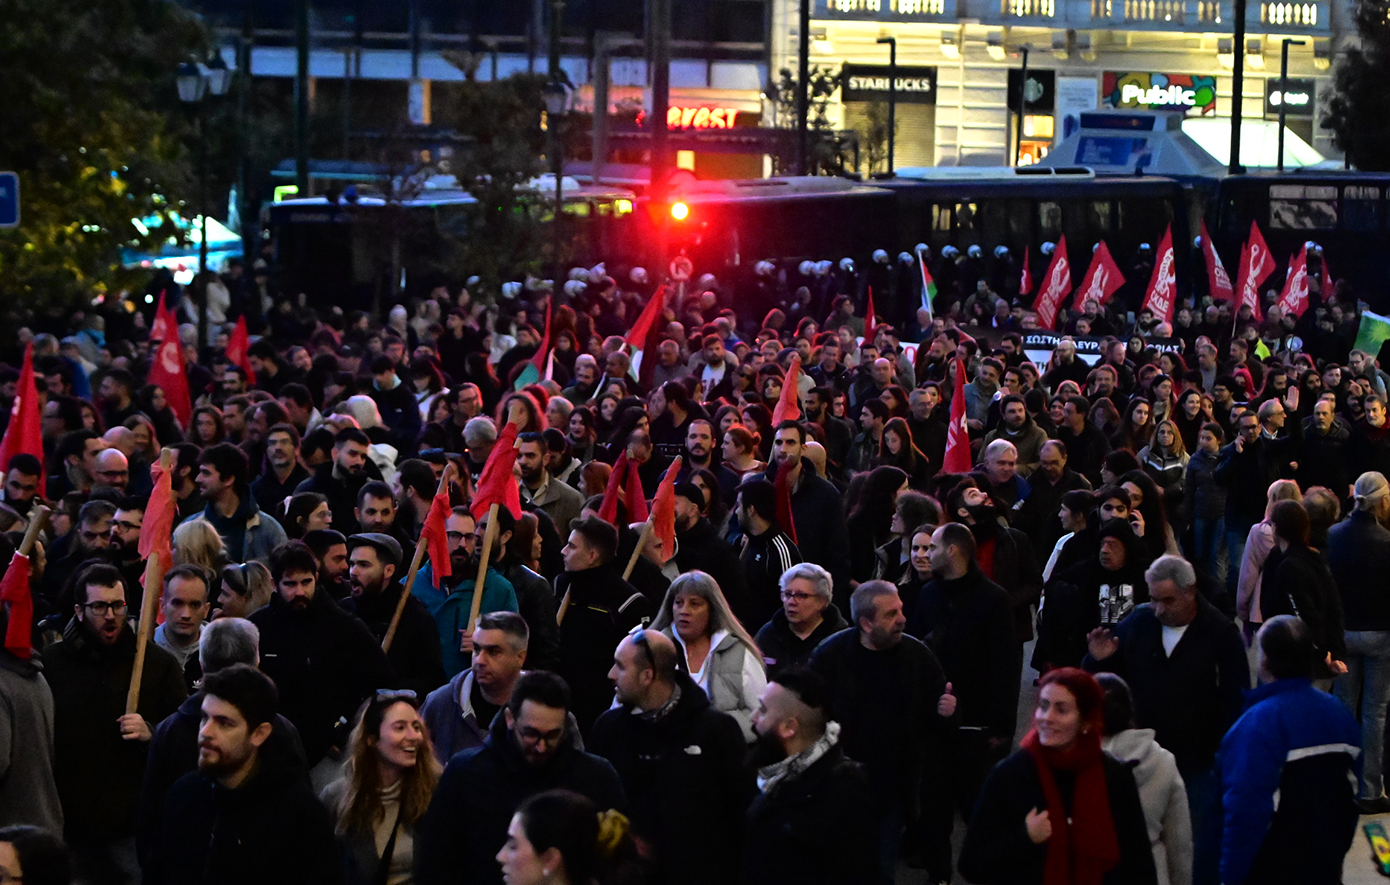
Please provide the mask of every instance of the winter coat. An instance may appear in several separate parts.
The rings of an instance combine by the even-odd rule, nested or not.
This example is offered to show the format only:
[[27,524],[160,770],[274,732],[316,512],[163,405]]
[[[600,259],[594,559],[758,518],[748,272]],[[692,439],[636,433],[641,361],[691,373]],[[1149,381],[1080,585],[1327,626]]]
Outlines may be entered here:
[[747,810],[741,882],[750,885],[784,882],[800,885],[834,885],[871,881],[877,869],[877,836],[867,776],[860,764],[847,758],[838,744],[804,770],[777,783],[769,792],[759,792]]
[[[1261,436],[1238,452],[1235,441],[1227,445],[1218,452],[1218,462],[1213,474],[1215,481],[1228,490],[1225,516],[1227,531],[1241,531],[1263,519],[1266,506],[1268,486],[1284,475],[1283,466],[1296,459],[1297,446],[1301,440],[1293,436],[1272,439]],[[1290,420],[1289,427],[1301,430],[1301,424],[1296,420]]]
[[[451,678],[470,666],[470,657],[461,651],[461,632],[466,629],[470,615],[476,579],[476,570],[473,577],[447,578],[441,587],[435,587],[431,563],[425,563],[417,572],[416,580],[412,587],[412,596],[419,600],[433,619],[434,638],[440,654],[445,678]],[[484,582],[479,615],[495,611],[517,611],[519,607],[514,590],[510,583],[490,566]]]
[[359,704],[378,688],[394,687],[397,682],[378,641],[361,621],[341,609],[325,592],[316,592],[306,610],[293,610],[277,592],[269,605],[251,614],[250,619],[260,630],[260,669],[274,681],[279,692],[280,712],[296,726],[302,740],[308,765],[312,769],[333,747],[343,747]]
[[1341,882],[1342,866],[1354,838],[1359,816],[1355,801],[1360,771],[1360,726],[1339,700],[1313,687],[1310,680],[1294,678],[1265,684],[1249,694],[1250,706],[1222,740],[1219,757],[1222,779],[1224,818],[1221,857],[1221,881],[1230,885],[1304,885]]
[[1380,525],[1369,511],[1355,511],[1328,531],[1327,561],[1340,593],[1343,609],[1344,629],[1348,631],[1390,631],[1390,578],[1384,569],[1390,561],[1390,531]]
[[[444,685],[429,693],[420,709],[420,714],[427,727],[437,759],[443,764],[462,751],[482,746],[491,723],[480,723],[472,703],[473,677],[471,668],[459,673]],[[570,713],[568,721],[576,748],[582,750],[584,746],[575,717]]]
[[481,747],[460,752],[450,760],[437,787],[427,813],[416,830],[414,881],[420,885],[495,885],[503,880],[495,856],[506,840],[507,828],[514,813],[528,797],[552,789],[568,789],[587,797],[600,809],[626,810],[625,794],[617,773],[608,761],[576,749],[569,730],[552,756],[541,765],[533,765],[525,760],[503,717],[495,718]]
[[[123,630],[114,646],[105,646],[74,618],[64,632],[62,640],[44,652],[45,675],[52,690],[54,705],[54,771],[68,839],[107,839],[134,836],[148,744],[122,738],[116,721],[124,714],[138,638],[132,628]],[[183,675],[172,655],[148,641],[137,711],[151,727],[174,712],[186,697]]]
[[571,709],[585,734],[600,714],[613,704],[613,685],[606,675],[612,666],[614,650],[633,628],[649,624],[655,612],[655,605],[624,580],[613,561],[595,568],[577,572],[565,572],[556,579],[556,597],[562,605],[566,593],[570,593],[570,605],[561,628],[560,663],[555,671],[567,680],[571,691]]
[[359,524],[354,513],[357,495],[363,485],[371,478],[365,470],[351,477],[339,477],[335,472],[335,463],[331,461],[319,465],[312,474],[294,489],[294,493],[315,492],[327,496],[332,516],[331,528],[349,537],[359,531]]
[[[850,571],[850,557],[849,540],[843,498],[834,485],[816,474],[809,459],[801,464],[802,472],[800,483],[790,495],[796,542],[804,560],[822,566],[832,575],[837,601],[848,598]],[[775,483],[777,467],[771,463],[762,478]]]
[[1122,615],[1128,607],[1147,602],[1148,592],[1144,574],[1146,562],[1136,551],[1136,544],[1130,549],[1125,566],[1115,571],[1104,570],[1095,555],[1054,576],[1048,585],[1045,609],[1039,615],[1038,639],[1033,658],[1035,668],[1079,666],[1087,651],[1087,634],[1102,624],[1100,605],[1102,593],[1107,593],[1109,599],[1121,601],[1116,611]]
[[1183,504],[1186,515],[1184,522],[1190,525],[1194,519],[1215,520],[1223,517],[1226,509],[1227,489],[1216,482],[1214,472],[1219,456],[1199,450],[1189,458],[1183,481]]
[[1139,726],[1154,729],[1157,741],[1177,758],[1179,767],[1189,771],[1210,768],[1223,736],[1239,715],[1251,680],[1244,646],[1236,625],[1199,596],[1197,614],[1168,656],[1163,649],[1163,629],[1149,604],[1139,606],[1113,630],[1120,650],[1099,661],[1087,654],[1082,666],[1090,672],[1112,672],[1124,678],[1131,688]]
[[1153,730],[1136,728],[1122,731],[1104,739],[1102,748],[1120,761],[1130,763],[1143,808],[1153,855],[1158,885],[1188,885],[1192,882],[1193,840],[1187,794],[1173,754],[1155,742]]
[[807,638],[801,639],[792,631],[784,610],[778,609],[767,624],[758,631],[755,640],[763,655],[763,661],[771,680],[782,670],[805,666],[814,650],[828,637],[844,629],[848,626],[838,607],[831,602],[822,613],[822,622]]
[[526,620],[530,631],[527,662],[534,669],[553,670],[558,660],[559,628],[556,619],[556,602],[552,586],[545,578],[523,565],[509,558],[497,564],[500,575],[512,585],[516,597],[518,613]]
[[167,793],[145,880],[146,885],[238,885],[250,882],[266,885],[300,885],[311,881],[317,885],[337,885],[343,881],[342,855],[336,843],[329,814],[301,776],[279,754],[262,753],[257,771],[237,789],[230,790],[196,770],[181,777]]
[[1327,433],[1321,432],[1314,424],[1315,418],[1309,417],[1303,421],[1303,440],[1297,473],[1297,479],[1301,488],[1308,489],[1317,486],[1328,488],[1342,501],[1348,500],[1348,488],[1357,474],[1350,473],[1349,463],[1352,446],[1350,428],[1342,422],[1335,419]]
[[709,519],[702,517],[688,529],[676,532],[676,547],[674,561],[681,573],[698,569],[707,573],[716,581],[731,607],[736,611],[744,610],[747,603],[747,591],[742,565],[737,551],[726,541],[720,537]]
[[1026,480],[1036,468],[1040,460],[1040,450],[1042,445],[1048,441],[1047,433],[1037,426],[1030,417],[1025,416],[1025,423],[1015,432],[1010,430],[1002,423],[985,436],[984,443],[985,448],[998,438],[1012,443],[1017,451],[1017,475]]
[[55,834],[62,834],[64,820],[55,775],[55,702],[38,656],[26,660],[4,650],[0,655],[0,827],[23,824],[42,827]]
[[[386,656],[398,685],[416,691],[417,697],[423,697],[446,681],[436,626],[424,604],[412,595],[408,597],[391,647]],[[389,628],[403,591],[401,583],[394,581],[383,592],[371,595],[350,596],[339,602],[343,609],[363,622],[380,644]]]
[[[1031,842],[1024,821],[1030,811],[1047,807],[1035,761],[1027,750],[1019,750],[997,764],[986,780],[968,826],[959,861],[959,871],[968,881],[982,885],[1042,885],[1048,845]],[[1147,825],[1133,774],[1128,764],[1103,754],[1107,792],[1121,857],[1119,864],[1101,879],[1107,885],[1154,885],[1156,878]],[[1071,778],[1056,778],[1064,805],[1070,807]]]
[[611,762],[625,789],[634,834],[651,845],[656,865],[656,880],[671,885],[694,885],[731,879],[737,868],[742,836],[742,814],[754,793],[753,778],[744,765],[746,747],[742,731],[734,718],[718,711],[686,673],[676,673],[680,695],[673,707],[656,720],[624,704],[602,714],[594,725],[589,751]]
[[1284,552],[1276,545],[1269,553],[1262,572],[1260,601],[1261,613],[1265,621],[1282,614],[1294,615],[1303,619],[1311,631],[1320,662],[1329,651],[1334,659],[1343,660],[1346,654],[1341,596],[1336,583],[1326,564],[1314,549],[1292,544]]

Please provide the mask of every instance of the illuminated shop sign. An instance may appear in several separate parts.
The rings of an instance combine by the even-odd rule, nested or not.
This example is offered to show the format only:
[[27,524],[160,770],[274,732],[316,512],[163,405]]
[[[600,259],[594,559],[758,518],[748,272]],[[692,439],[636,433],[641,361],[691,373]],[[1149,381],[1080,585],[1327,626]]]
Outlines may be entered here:
[[671,129],[734,129],[736,119],[741,112],[733,108],[687,107],[677,107],[673,106],[668,108],[667,119],[667,127]]
[[1214,114],[1216,102],[1216,77],[1152,72],[1104,72],[1102,90],[1104,103],[1110,107],[1192,111],[1202,115]]

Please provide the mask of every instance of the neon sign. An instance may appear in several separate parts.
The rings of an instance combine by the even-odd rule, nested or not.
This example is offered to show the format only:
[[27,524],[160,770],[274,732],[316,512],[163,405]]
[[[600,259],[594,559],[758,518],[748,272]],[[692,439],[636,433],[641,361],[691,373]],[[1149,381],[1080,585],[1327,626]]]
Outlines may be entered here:
[[733,129],[740,111],[734,108],[680,107],[668,107],[667,118],[667,127],[685,129]]

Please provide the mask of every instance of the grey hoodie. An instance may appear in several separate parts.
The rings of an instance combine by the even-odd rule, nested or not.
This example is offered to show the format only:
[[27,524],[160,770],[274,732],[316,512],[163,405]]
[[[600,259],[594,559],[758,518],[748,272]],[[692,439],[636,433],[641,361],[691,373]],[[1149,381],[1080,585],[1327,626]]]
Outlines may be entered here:
[[23,824],[38,826],[61,835],[64,828],[64,818],[54,778],[54,700],[37,656],[26,661],[7,651],[0,651],[0,826]]
[[1193,843],[1187,795],[1173,755],[1154,741],[1155,730],[1134,728],[1104,738],[1103,749],[1123,762],[1130,762],[1139,792],[1153,852],[1158,885],[1192,885]]

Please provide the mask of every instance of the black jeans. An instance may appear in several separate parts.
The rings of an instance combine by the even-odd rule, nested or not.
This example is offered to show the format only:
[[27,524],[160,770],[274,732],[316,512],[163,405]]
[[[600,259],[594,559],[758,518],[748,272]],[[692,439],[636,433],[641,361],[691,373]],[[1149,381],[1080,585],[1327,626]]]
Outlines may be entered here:
[[931,881],[951,881],[953,877],[952,836],[957,812],[968,823],[985,780],[992,769],[1011,749],[1009,740],[1001,741],[998,748],[989,747],[990,733],[983,729],[960,728],[942,738],[939,751],[930,761],[923,781],[922,816],[911,843],[916,847],[923,866],[928,870]]

